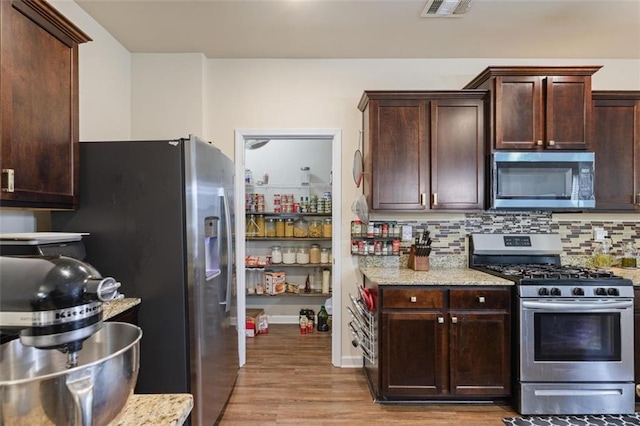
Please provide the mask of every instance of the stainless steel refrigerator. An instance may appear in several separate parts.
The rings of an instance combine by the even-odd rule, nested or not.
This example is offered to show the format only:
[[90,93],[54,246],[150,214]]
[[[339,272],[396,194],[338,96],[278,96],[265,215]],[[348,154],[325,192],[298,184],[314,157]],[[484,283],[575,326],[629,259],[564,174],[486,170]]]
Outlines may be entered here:
[[221,413],[234,385],[239,365],[234,255],[233,162],[214,146],[192,136],[186,139],[157,141],[80,142],[80,206],[75,212],[52,212],[51,222],[53,231],[90,233],[83,238],[87,253],[86,260],[106,276],[112,276],[122,283],[121,291],[127,297],[140,297],[139,322],[142,331],[140,367],[136,393],[191,393],[194,397],[194,408],[191,414],[191,425],[213,425]]

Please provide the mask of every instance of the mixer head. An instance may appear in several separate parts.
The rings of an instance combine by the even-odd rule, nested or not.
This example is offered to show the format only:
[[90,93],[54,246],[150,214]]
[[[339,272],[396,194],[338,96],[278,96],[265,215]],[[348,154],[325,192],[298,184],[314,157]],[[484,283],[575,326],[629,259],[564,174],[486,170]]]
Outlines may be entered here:
[[77,353],[81,350],[83,341],[102,328],[102,302],[122,297],[117,290],[120,284],[112,278],[104,278],[90,265],[79,260],[63,256],[0,256],[0,332],[18,332],[22,344],[42,349],[58,349],[68,355],[68,365],[73,366],[77,361]]

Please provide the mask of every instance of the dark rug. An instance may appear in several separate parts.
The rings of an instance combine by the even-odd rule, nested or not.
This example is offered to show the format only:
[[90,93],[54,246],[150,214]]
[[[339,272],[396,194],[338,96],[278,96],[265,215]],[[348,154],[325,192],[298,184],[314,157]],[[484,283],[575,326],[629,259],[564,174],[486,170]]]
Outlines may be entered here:
[[521,426],[583,426],[640,425],[640,413],[626,415],[595,415],[563,416],[530,416],[503,418],[504,425]]

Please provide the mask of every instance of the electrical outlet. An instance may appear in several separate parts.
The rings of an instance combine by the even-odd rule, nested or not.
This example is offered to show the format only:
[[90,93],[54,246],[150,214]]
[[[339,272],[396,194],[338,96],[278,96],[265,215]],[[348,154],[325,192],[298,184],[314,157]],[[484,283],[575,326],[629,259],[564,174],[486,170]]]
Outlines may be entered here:
[[592,231],[593,231],[593,239],[596,241],[602,241],[608,236],[608,232],[603,228],[599,227],[594,227]]

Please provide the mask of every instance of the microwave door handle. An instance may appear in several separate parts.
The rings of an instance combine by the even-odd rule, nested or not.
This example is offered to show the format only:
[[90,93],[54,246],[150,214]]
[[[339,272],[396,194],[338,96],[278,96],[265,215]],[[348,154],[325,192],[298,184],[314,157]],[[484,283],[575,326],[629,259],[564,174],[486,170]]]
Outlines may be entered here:
[[614,309],[624,309],[633,307],[633,301],[606,302],[594,303],[585,302],[571,303],[567,303],[547,301],[543,302],[529,301],[522,301],[522,307],[524,308],[544,310],[555,311],[567,310],[580,311],[588,311],[592,312],[603,311]]

